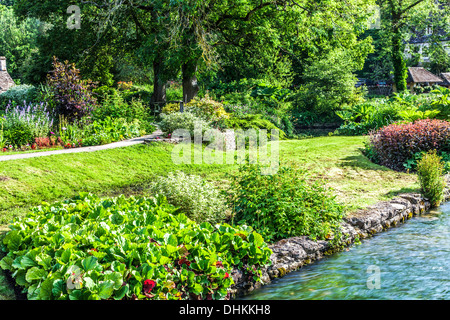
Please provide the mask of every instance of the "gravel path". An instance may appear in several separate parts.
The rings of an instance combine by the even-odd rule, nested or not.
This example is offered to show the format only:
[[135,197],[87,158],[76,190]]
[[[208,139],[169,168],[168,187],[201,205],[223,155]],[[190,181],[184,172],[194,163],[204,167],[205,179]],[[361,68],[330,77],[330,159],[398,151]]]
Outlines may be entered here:
[[161,130],[157,130],[150,135],[112,143],[104,145],[78,148],[66,149],[50,151],[35,152],[22,154],[0,155],[0,161],[6,161],[47,156],[61,154],[77,153],[88,152],[92,152],[102,150],[112,149],[131,146],[144,143],[146,139],[154,138],[154,137],[162,135]]

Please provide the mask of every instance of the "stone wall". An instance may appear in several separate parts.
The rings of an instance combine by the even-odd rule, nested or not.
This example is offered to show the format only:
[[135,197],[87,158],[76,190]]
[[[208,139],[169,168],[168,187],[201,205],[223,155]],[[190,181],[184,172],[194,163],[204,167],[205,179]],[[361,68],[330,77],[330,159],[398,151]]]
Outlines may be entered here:
[[[270,283],[273,279],[284,276],[285,274],[296,270],[321,258],[334,252],[331,248],[328,241],[313,241],[305,236],[281,240],[269,246],[273,252],[270,258],[272,262],[270,266],[262,270],[262,275],[261,279],[263,283],[256,282],[250,277],[246,278],[242,270],[234,269],[231,274],[235,283],[232,288],[231,293],[233,297],[236,297],[248,294],[265,284]],[[374,205],[358,211],[347,216],[342,223],[342,230],[347,247],[351,245],[357,240],[361,240],[404,222],[414,216],[425,213],[429,210],[431,206],[429,201],[420,194],[399,194],[396,198],[385,202],[380,202]],[[445,201],[450,201],[450,190],[447,188],[444,193]],[[446,176],[447,184],[450,187],[450,176]]]

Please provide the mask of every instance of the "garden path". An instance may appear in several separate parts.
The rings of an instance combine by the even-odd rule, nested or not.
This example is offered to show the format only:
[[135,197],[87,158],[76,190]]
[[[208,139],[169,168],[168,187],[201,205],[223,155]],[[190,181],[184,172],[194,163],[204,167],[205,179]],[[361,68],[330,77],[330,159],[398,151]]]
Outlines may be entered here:
[[20,154],[0,155],[0,161],[6,161],[39,157],[61,154],[63,154],[89,152],[118,148],[131,146],[144,143],[148,139],[154,138],[162,135],[162,132],[158,129],[151,134],[140,137],[135,138],[112,143],[103,145],[86,147],[48,151],[26,153]]

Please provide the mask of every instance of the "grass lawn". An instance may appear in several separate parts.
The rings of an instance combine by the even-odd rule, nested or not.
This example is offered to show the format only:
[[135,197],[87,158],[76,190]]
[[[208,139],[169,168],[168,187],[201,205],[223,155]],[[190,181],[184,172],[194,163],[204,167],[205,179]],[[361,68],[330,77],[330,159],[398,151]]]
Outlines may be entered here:
[[[165,175],[171,171],[179,170],[200,175],[222,188],[227,187],[229,175],[237,171],[238,165],[175,165],[171,159],[172,145],[159,143],[150,145],[142,145],[88,153],[66,154],[19,160],[0,162],[0,225],[6,225],[13,217],[23,215],[30,207],[38,205],[43,201],[50,202],[69,198],[83,191],[105,196],[123,194],[146,194],[146,188],[156,176]],[[280,142],[280,158],[283,165],[297,164],[306,169],[317,179],[324,179],[350,211],[390,198],[399,192],[418,191],[419,186],[415,175],[398,173],[370,162],[360,151],[366,138],[362,137],[320,137],[303,140],[288,140]]]
[[[52,202],[69,198],[83,191],[94,193],[101,196],[113,196],[121,194],[132,195],[147,195],[147,187],[155,177],[166,174],[171,171],[182,170],[187,173],[200,175],[213,182],[220,188],[228,186],[230,174],[238,171],[238,165],[175,165],[170,158],[173,145],[160,143],[150,145],[140,145],[88,153],[66,154],[19,160],[0,162],[0,233],[7,231],[7,224],[15,217],[23,216],[29,208],[38,205],[43,201]],[[280,158],[282,166],[295,164],[306,169],[314,179],[322,179],[333,189],[339,200],[345,204],[348,212],[391,198],[401,192],[419,191],[416,175],[398,173],[370,162],[361,152],[366,137],[320,137],[303,140],[280,141]],[[14,299],[14,293],[0,270],[0,299]]]

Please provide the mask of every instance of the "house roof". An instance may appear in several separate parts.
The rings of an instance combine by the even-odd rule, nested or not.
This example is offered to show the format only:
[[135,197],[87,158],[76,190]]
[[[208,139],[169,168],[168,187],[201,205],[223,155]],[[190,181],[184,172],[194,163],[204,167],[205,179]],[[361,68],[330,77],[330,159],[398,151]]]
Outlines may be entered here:
[[417,83],[438,83],[443,82],[443,80],[437,76],[432,73],[421,67],[411,67],[409,68],[408,69],[408,77],[407,81],[408,83],[412,82]]
[[441,73],[440,76],[444,81],[444,84],[450,84],[450,73]]

